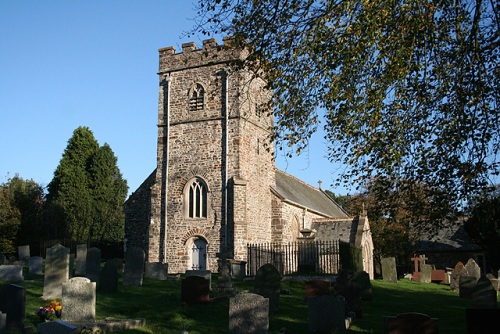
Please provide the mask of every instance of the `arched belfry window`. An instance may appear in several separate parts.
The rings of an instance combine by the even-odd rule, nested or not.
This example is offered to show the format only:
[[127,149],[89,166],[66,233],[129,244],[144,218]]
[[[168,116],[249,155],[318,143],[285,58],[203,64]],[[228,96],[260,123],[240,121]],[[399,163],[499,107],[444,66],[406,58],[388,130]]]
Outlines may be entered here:
[[205,91],[202,85],[198,83],[192,87],[189,93],[189,109],[190,111],[194,111],[203,110],[204,106]]
[[208,196],[208,189],[204,181],[200,178],[196,178],[188,185],[187,192],[187,216],[190,218],[207,218]]

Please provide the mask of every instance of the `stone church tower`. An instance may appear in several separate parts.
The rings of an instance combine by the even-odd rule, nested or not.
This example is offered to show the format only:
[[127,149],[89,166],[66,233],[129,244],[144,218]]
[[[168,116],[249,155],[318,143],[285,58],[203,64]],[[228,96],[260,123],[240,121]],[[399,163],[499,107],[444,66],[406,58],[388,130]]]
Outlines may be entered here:
[[[160,48],[157,162],[157,168],[146,182],[150,189],[149,222],[148,231],[127,231],[127,242],[146,248],[148,262],[167,262],[171,272],[183,272],[188,269],[207,269],[216,270],[219,252],[231,258],[246,260],[246,243],[251,242],[269,242],[271,233],[271,196],[270,185],[275,183],[273,145],[268,144],[273,117],[261,107],[271,96],[264,88],[265,82],[259,79],[251,80],[249,73],[231,71],[231,64],[245,56],[245,51],[230,46],[231,39],[225,39],[221,46],[213,39],[203,41],[203,48],[197,49],[195,43],[182,44],[182,51],[177,53],[174,47]],[[149,240],[134,240],[134,234],[139,238],[147,235]]]

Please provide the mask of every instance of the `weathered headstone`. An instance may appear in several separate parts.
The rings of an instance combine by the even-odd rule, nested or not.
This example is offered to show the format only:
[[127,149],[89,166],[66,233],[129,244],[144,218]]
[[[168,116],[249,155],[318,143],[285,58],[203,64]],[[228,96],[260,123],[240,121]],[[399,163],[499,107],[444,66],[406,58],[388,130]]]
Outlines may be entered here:
[[387,282],[397,283],[397,276],[396,261],[394,257],[390,257],[388,258],[382,258],[381,260],[382,272],[383,280]]
[[464,265],[462,262],[458,262],[455,266],[450,276],[450,288],[453,290],[458,290],[459,288],[459,279],[461,275]]
[[87,278],[79,277],[71,278],[68,282],[62,284],[62,302],[63,306],[62,315],[62,319],[66,321],[95,321],[96,286],[96,283],[91,281]]
[[86,262],[85,277],[94,282],[98,283],[99,281],[100,268],[101,256],[101,251],[99,248],[95,247],[91,247],[87,252]]
[[342,331],[346,331],[345,302],[343,296],[334,296],[325,295],[320,297],[313,296],[309,298],[307,302],[308,306],[308,328],[311,333],[328,333]]
[[462,298],[471,298],[475,287],[477,283],[477,281],[475,277],[461,275],[459,278],[459,296]]
[[144,275],[145,277],[159,280],[167,280],[168,276],[168,265],[167,263],[155,262],[145,262],[145,271]]
[[493,287],[489,279],[485,276],[481,276],[477,282],[471,294],[472,301],[473,303],[473,307],[477,309],[482,309],[497,308],[497,292]]
[[185,273],[184,277],[186,278],[192,276],[197,276],[202,277],[208,280],[209,280],[209,286],[211,291],[212,287],[212,279],[211,274],[213,273],[209,270],[186,270]]
[[80,244],[76,246],[76,261],[75,275],[78,276],[85,276],[86,272],[86,268],[87,250],[87,244]]
[[30,246],[28,245],[21,245],[23,246],[18,246],[18,251],[19,261],[23,262],[24,263],[28,263],[30,256]]
[[411,312],[407,313],[403,313],[396,316],[388,316],[384,318],[384,333],[392,334],[401,333],[414,333],[437,334],[439,333],[439,320],[436,318],[432,318],[424,314],[418,313]]
[[3,285],[0,285],[0,312],[7,314],[6,323],[6,329],[24,330],[25,313],[26,297],[26,292],[24,287],[13,284],[7,284]]
[[471,257],[465,265],[462,271],[463,275],[465,275],[470,277],[474,277],[476,278],[476,282],[481,276],[481,270],[478,264],[477,264]]
[[47,249],[46,254],[46,259],[44,279],[44,286],[42,298],[46,300],[51,299],[60,299],[62,295],[62,284],[68,281],[69,277],[69,249],[59,244],[57,244],[52,247]]
[[56,321],[44,322],[37,325],[38,334],[74,334],[78,333],[78,327],[62,320],[54,320]]
[[241,293],[229,299],[229,334],[267,334],[269,329],[269,299],[256,294],[248,293]]
[[43,275],[43,258],[39,256],[31,256],[29,260],[29,273],[32,274],[39,275]]
[[419,281],[422,283],[431,283],[431,275],[433,268],[433,266],[429,264],[422,264],[420,267],[420,276]]
[[276,267],[269,263],[264,265],[258,269],[255,277],[254,286],[254,293],[258,294],[266,298],[269,298],[269,308],[270,312],[276,312],[279,308],[279,301],[281,286],[281,276],[279,272]]
[[205,278],[198,276],[190,276],[181,280],[181,302],[190,305],[195,305],[209,303],[210,301],[210,296],[209,281]]
[[116,268],[115,262],[111,261],[107,261],[100,273],[100,277],[99,281],[98,290],[104,292],[116,292],[118,288],[118,278],[119,280],[118,272]]
[[0,311],[0,334],[5,334],[7,330],[7,324],[6,322],[7,314]]
[[24,280],[23,271],[23,267],[19,265],[0,265],[0,281],[19,282],[20,282]]
[[316,279],[314,280],[310,280],[305,282],[304,291],[304,297],[306,301],[310,297],[318,297],[326,295],[331,295],[332,290],[331,287],[331,283],[328,281],[320,279]]
[[138,247],[132,247],[127,249],[125,256],[125,258],[123,284],[126,285],[142,286],[143,276],[144,271],[145,255],[144,250]]

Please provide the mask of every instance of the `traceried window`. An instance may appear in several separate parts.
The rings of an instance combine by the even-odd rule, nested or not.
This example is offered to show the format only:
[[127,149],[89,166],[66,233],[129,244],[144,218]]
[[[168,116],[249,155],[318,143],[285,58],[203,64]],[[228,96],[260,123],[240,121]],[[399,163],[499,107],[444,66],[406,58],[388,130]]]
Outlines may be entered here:
[[206,184],[200,178],[196,178],[189,186],[188,191],[188,218],[207,218],[207,213],[208,191]]
[[202,85],[201,84],[197,84],[190,90],[189,103],[189,110],[192,111],[196,111],[203,110],[204,106],[204,103],[205,91]]

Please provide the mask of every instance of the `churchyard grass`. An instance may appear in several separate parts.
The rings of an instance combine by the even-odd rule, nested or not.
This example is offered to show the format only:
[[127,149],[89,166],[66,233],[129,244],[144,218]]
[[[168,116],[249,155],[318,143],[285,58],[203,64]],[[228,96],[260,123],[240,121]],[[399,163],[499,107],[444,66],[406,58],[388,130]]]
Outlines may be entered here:
[[[227,333],[228,323],[228,299],[220,300],[209,305],[193,306],[181,306],[180,281],[173,280],[163,281],[145,278],[141,287],[121,285],[121,279],[117,293],[105,293],[97,292],[96,311],[97,320],[108,317],[136,319],[137,318],[146,318],[147,327],[139,329],[113,332],[119,334],[127,333],[134,334],[146,333],[165,334],[187,332],[191,334],[218,333]],[[440,333],[466,334],[465,309],[471,306],[471,300],[460,298],[457,292],[451,290],[448,285],[426,284],[403,279],[394,284],[378,280],[372,280],[373,300],[362,302],[362,317],[355,320],[347,333],[382,333],[382,316],[395,315],[405,312],[420,312],[439,319]],[[270,333],[280,333],[280,329],[287,328],[286,333],[308,333],[307,318],[307,305],[304,299],[304,282],[284,280],[280,288],[291,292],[280,296],[279,310],[270,316]],[[26,325],[35,327],[39,320],[34,311],[45,303],[39,298],[43,293],[43,276],[25,274],[25,281],[16,284],[26,287]],[[240,292],[244,290],[253,291],[253,281],[233,280]],[[218,278],[214,274],[212,280],[214,286]]]

